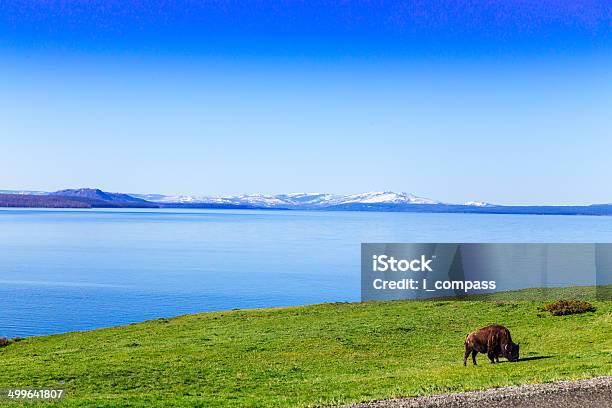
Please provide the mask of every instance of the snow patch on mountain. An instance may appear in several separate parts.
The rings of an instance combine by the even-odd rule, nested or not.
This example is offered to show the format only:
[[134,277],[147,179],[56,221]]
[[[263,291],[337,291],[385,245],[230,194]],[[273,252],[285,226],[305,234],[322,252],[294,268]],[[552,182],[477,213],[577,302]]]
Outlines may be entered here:
[[486,202],[480,201],[468,201],[463,204],[467,206],[484,207],[487,207],[493,205],[491,204]]

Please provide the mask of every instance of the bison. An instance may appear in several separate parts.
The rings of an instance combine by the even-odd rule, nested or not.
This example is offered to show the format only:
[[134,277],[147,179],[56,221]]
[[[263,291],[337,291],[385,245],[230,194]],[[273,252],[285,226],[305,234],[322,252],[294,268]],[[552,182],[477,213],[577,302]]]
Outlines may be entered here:
[[507,358],[509,361],[516,362],[519,358],[519,345],[513,342],[509,331],[506,327],[499,325],[491,325],[482,328],[469,334],[466,338],[465,343],[465,352],[463,365],[466,366],[468,357],[471,352],[473,364],[476,365],[476,357],[477,353],[486,353],[492,364],[499,361],[500,356]]

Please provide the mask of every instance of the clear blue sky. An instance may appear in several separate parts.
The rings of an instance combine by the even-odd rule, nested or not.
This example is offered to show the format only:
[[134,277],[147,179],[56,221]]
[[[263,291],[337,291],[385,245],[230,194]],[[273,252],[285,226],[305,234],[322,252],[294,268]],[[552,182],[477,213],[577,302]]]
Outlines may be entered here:
[[0,189],[52,190],[88,186],[112,191],[203,194],[272,193],[303,191],[346,193],[380,190],[405,191],[449,202],[476,200],[512,204],[559,204],[612,202],[612,11],[610,1],[470,1],[345,2],[301,1],[184,1],[0,1]]

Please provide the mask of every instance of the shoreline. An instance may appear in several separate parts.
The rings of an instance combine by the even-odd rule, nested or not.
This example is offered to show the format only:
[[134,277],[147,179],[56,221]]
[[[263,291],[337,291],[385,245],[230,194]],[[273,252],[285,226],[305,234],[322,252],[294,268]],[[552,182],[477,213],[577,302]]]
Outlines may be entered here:
[[[193,312],[167,316],[163,316],[120,324],[87,329],[27,336],[5,337],[10,340],[14,338],[24,339],[29,338],[37,338],[78,333],[88,333],[103,330],[111,330],[140,324],[144,324],[161,320],[175,319],[210,314],[218,314],[238,312],[272,312],[303,308],[342,305],[368,305],[410,302],[490,302],[504,302],[508,301],[521,302],[531,302],[536,301],[540,302],[553,301],[559,292],[568,293],[572,299],[587,300],[612,301],[612,299],[600,298],[596,292],[604,288],[608,291],[612,290],[612,285],[575,285],[565,287],[543,288],[538,287],[517,289],[481,294],[469,294],[462,297],[452,297],[444,296],[414,299],[351,301],[336,301],[279,306],[243,308],[232,308]],[[549,292],[546,296],[542,298],[543,292]],[[4,337],[0,332],[0,338]],[[533,293],[537,293],[536,298]]]

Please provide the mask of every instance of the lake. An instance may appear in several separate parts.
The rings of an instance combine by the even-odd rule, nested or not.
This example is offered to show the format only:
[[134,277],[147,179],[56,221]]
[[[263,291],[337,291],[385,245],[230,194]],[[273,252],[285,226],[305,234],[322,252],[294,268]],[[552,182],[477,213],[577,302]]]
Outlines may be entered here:
[[84,210],[0,209],[0,336],[27,336],[90,329],[202,311],[308,304],[333,301],[358,301],[360,293],[360,243],[365,242],[612,242],[612,217],[463,214],[442,214],[362,212],[240,210],[176,210],[106,209]]

